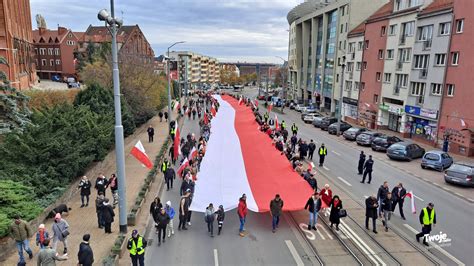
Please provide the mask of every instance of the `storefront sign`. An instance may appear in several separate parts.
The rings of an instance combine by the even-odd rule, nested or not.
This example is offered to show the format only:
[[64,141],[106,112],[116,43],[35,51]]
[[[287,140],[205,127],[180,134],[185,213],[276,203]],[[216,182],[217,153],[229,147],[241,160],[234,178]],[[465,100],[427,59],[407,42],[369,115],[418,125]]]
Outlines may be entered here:
[[379,109],[383,111],[389,111],[387,112],[393,113],[398,115],[402,115],[404,111],[403,107],[401,106],[393,105],[381,104],[380,106],[379,104]]
[[405,108],[405,112],[410,115],[425,117],[431,119],[437,119],[438,117],[438,110],[434,110],[425,108],[421,108],[419,107],[406,105]]
[[357,106],[358,104],[358,100],[347,97],[343,97],[343,103],[345,103],[351,105]]
[[420,114],[420,108],[418,107],[406,105],[405,108],[405,112],[410,115],[415,115],[419,116]]
[[389,106],[384,104],[380,104],[379,107],[380,110],[384,111],[388,111],[389,107]]

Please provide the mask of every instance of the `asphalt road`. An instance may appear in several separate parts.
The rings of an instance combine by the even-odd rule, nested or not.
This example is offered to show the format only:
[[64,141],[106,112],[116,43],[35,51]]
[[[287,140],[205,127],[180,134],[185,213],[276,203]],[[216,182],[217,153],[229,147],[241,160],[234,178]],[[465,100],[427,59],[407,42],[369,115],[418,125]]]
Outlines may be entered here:
[[[325,168],[317,168],[324,173],[339,187],[344,189],[353,196],[362,204],[367,196],[376,194],[379,187],[384,181],[388,181],[390,190],[401,181],[408,192],[412,190],[416,196],[417,214],[411,214],[409,199],[405,201],[404,209],[407,220],[403,221],[399,218],[397,206],[392,223],[396,227],[415,239],[414,230],[421,230],[418,218],[419,211],[430,202],[434,202],[437,215],[437,224],[431,234],[445,233],[452,241],[439,248],[430,247],[430,251],[437,255],[442,254],[444,261],[451,265],[455,262],[470,265],[474,262],[474,255],[472,251],[472,243],[474,239],[474,234],[472,228],[472,219],[474,215],[473,204],[453,195],[447,191],[414,177],[403,171],[381,160],[375,160],[372,184],[360,184],[361,176],[357,175],[357,166],[360,150],[364,150],[366,154],[373,154],[370,148],[357,147],[341,142],[326,132],[314,127],[310,124],[304,124],[300,117],[301,113],[285,108],[285,114],[278,114],[279,121],[284,120],[289,128],[294,121],[299,128],[298,135],[306,140],[313,139],[318,142],[317,147],[323,142],[329,151],[324,164]],[[244,94],[248,97],[255,98],[259,91],[255,89],[245,89]],[[319,159],[316,154],[314,159],[316,166]],[[337,188],[333,188],[333,192],[337,192]]]
[[[178,216],[175,216],[174,221],[175,234],[160,246],[157,246],[157,235],[153,231],[150,235],[153,241],[146,251],[145,265],[278,265],[313,265],[307,256],[310,252],[298,232],[291,226],[285,217],[281,219],[279,228],[276,233],[271,233],[271,217],[269,213],[257,213],[249,212],[247,219],[246,229],[249,234],[245,237],[239,237],[238,232],[239,221],[236,210],[231,210],[226,213],[222,234],[217,237],[217,224],[214,224],[214,238],[208,235],[203,213],[193,212],[191,220],[192,224],[187,231],[177,231]],[[169,199],[178,214],[178,209],[180,180],[176,179],[173,190],[168,191],[164,188],[160,198],[164,204]],[[186,118],[181,135],[185,136],[188,132],[194,132],[197,136],[199,132],[197,121],[190,121]]]

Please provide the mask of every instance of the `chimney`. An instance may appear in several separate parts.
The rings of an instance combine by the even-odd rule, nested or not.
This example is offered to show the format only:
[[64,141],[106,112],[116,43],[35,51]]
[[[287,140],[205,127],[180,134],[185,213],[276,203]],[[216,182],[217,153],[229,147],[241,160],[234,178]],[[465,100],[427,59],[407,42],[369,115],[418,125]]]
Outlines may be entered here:
[[58,25],[58,35],[61,35],[67,32],[67,29],[64,27],[62,27]]
[[38,29],[40,37],[41,36],[47,32],[47,29],[43,27],[39,27]]

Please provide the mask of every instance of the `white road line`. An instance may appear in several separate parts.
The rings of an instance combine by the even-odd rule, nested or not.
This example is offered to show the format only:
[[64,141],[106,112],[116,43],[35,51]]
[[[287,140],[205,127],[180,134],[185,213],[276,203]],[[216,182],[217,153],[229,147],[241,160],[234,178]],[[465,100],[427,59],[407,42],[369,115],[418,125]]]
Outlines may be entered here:
[[329,238],[332,240],[333,238],[331,234],[329,233],[328,232],[321,224],[317,224],[317,228],[319,227],[323,232],[324,230],[324,232],[328,237]]
[[415,199],[416,198],[421,201],[423,202],[424,200],[421,198],[415,195]]
[[332,150],[333,153],[339,156],[341,156],[341,154],[337,153],[339,152],[333,151]]
[[304,266],[304,264],[302,260],[296,250],[291,240],[285,240],[285,242],[289,250],[295,261],[297,266]]
[[370,196],[365,195],[364,194],[364,198],[368,199],[367,198]]
[[328,171],[330,171],[330,169],[325,166],[323,166],[324,169]]
[[217,249],[214,249],[214,258],[215,266],[219,266],[218,255]]
[[[455,257],[442,248],[436,244],[432,242],[429,243],[429,244],[449,258],[458,265],[460,265],[464,266],[465,264]],[[414,233],[419,233],[418,231],[409,225],[408,224],[404,224],[405,227]]]
[[347,186],[351,186],[349,187],[353,186],[347,181],[343,178],[338,176],[337,178],[347,185]]
[[341,229],[344,230],[348,231],[348,235],[352,235],[353,240],[360,243],[359,247],[360,247],[365,250],[366,250],[366,254],[371,258],[373,257],[373,259],[372,259],[377,265],[381,265],[386,266],[385,262],[360,238],[345,222],[341,220],[341,222],[344,227],[341,226]]
[[325,238],[322,233],[318,230],[315,231],[320,235],[320,236],[322,240],[325,240]]

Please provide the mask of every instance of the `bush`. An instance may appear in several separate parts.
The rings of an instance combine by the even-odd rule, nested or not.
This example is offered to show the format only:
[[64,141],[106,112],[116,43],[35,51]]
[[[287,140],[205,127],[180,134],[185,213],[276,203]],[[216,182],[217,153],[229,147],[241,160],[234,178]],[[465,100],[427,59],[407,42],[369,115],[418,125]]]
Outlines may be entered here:
[[79,90],[75,89],[73,90],[34,90],[26,91],[25,93],[29,98],[28,105],[30,109],[41,109],[45,107],[52,107],[56,105],[61,104],[67,103],[72,104],[75,98],[79,91]]

